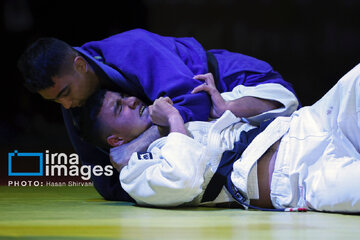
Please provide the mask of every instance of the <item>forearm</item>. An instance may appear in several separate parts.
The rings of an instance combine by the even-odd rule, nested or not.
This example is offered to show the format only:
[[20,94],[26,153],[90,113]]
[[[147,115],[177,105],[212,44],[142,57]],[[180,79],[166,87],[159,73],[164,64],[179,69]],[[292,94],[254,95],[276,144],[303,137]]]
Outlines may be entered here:
[[283,105],[282,104],[276,101],[257,98],[255,97],[246,96],[240,98],[228,101],[225,102],[225,107],[224,111],[229,110],[236,116],[239,117],[250,117],[255,116],[268,111],[279,108]]
[[169,118],[170,132],[177,132],[182,134],[187,135],[187,134],[184,123],[183,119],[180,114],[173,116]]
[[143,151],[145,151],[151,143],[161,137],[160,133],[158,130],[157,126],[153,125],[155,126],[152,126],[135,139],[128,143],[129,144],[133,146],[134,152]]
[[146,151],[148,147],[152,142],[161,137],[161,136],[158,130],[157,126],[154,125],[147,130],[135,139],[130,142],[117,147],[111,149],[110,152],[110,158],[112,163],[115,168],[119,171],[121,170],[123,166],[127,165],[128,162],[131,156],[134,152],[142,152]]

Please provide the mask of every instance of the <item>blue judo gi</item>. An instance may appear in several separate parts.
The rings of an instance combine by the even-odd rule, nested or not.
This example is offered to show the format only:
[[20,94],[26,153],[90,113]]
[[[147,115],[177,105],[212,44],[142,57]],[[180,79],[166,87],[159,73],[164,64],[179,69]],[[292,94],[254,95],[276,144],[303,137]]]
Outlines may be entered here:
[[[190,94],[192,90],[203,82],[193,79],[194,75],[207,73],[211,71],[215,77],[216,85],[220,92],[231,91],[236,85],[253,86],[266,83],[276,83],[280,84],[290,91],[295,94],[291,85],[282,79],[281,75],[272,69],[268,63],[245,55],[224,50],[211,50],[207,51],[193,38],[179,38],[162,36],[140,29],[136,29],[112,36],[103,40],[89,42],[80,47],[74,47],[78,52],[87,59],[98,75],[106,82],[113,86],[112,90],[122,91],[138,97],[149,104],[161,96],[169,96],[185,121],[208,121],[211,104],[210,97],[205,93]],[[83,164],[88,165],[110,165],[109,156],[105,153],[80,139],[76,128],[76,113],[78,109],[66,110],[62,108],[64,119],[71,141]],[[105,199],[112,200],[133,201],[121,187],[116,171],[112,177],[100,176],[93,176],[92,180],[96,189]]]

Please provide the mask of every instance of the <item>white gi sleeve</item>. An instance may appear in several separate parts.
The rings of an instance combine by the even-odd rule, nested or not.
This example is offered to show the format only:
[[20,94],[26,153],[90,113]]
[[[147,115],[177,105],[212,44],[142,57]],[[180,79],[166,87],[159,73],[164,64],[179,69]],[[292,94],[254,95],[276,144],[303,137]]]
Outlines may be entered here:
[[174,132],[169,134],[167,138],[164,146],[160,149],[156,147],[152,148],[150,153],[134,153],[131,158],[127,166],[122,169],[120,173],[120,181],[124,190],[141,205],[146,205],[168,207],[177,206],[191,201],[202,192],[201,186],[204,180],[204,174],[207,163],[206,151],[206,147],[186,135]]
[[273,118],[279,116],[290,116],[298,107],[299,103],[295,95],[290,91],[283,86],[279,84],[273,83],[269,83],[265,84],[261,84],[256,86],[247,86],[239,85],[235,87],[231,92],[225,92],[221,94],[225,101],[229,101],[243,97],[248,96],[280,102],[283,106],[280,108],[265,112],[261,114],[248,118],[243,118],[244,121],[249,122],[254,125],[257,125],[263,121],[267,119]]

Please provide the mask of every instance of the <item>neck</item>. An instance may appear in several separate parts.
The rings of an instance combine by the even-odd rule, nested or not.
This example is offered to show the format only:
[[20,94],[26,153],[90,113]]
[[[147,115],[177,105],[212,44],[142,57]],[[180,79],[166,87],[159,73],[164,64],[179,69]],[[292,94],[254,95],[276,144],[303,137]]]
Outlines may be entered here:
[[92,65],[88,64],[88,70],[87,75],[89,76],[87,76],[89,80],[93,83],[94,83],[95,86],[100,87],[98,86],[102,85],[102,82],[100,77],[99,77],[91,66]]

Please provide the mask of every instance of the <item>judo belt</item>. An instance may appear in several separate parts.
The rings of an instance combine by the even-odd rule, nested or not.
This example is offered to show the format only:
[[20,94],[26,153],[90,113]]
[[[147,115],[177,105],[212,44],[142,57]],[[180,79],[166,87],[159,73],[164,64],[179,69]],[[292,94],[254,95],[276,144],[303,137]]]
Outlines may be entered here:
[[274,209],[270,208],[263,208],[251,205],[246,202],[247,200],[240,192],[232,182],[231,179],[231,174],[227,175],[226,188],[232,196],[236,201],[244,206],[246,206],[249,208],[255,209],[263,211],[280,212],[307,212],[308,208],[300,207],[291,208],[293,207],[287,208]]
[[239,141],[235,142],[232,150],[225,151],[223,154],[218,167],[214,175],[211,179],[207,187],[206,188],[201,202],[205,202],[212,201],[218,196],[224,185],[234,197],[236,195],[232,193],[235,191],[231,191],[227,188],[231,188],[233,186],[228,184],[228,181],[232,182],[230,177],[234,162],[239,159],[244,151],[257,135],[261,133],[274,119],[274,118],[261,123],[259,127],[252,129],[249,131],[243,131],[241,132]]
[[210,52],[206,51],[207,63],[208,67],[208,71],[213,74],[214,80],[216,84],[219,80],[219,74],[218,63],[216,57]]

